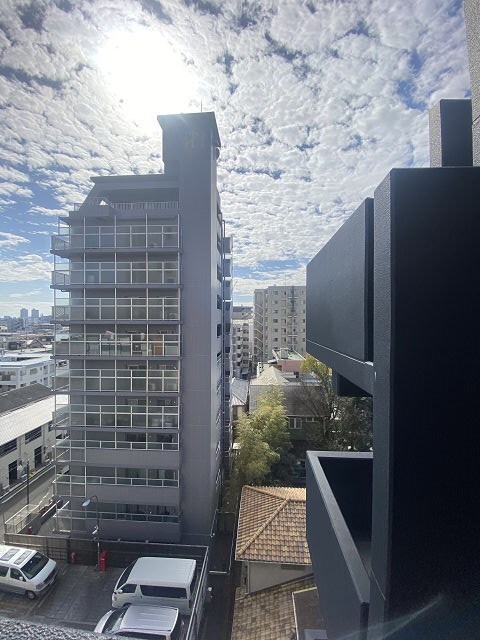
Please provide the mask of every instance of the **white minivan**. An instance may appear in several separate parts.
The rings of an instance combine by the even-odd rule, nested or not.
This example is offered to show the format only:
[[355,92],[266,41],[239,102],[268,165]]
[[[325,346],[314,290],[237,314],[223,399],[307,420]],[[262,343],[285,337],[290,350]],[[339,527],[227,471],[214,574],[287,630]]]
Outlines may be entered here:
[[54,582],[58,572],[57,563],[38,551],[5,545],[0,545],[0,588],[4,590],[24,594],[30,599],[34,599]]
[[125,569],[116,583],[112,597],[112,608],[118,608],[128,604],[157,605],[175,607],[179,609],[181,613],[190,614],[193,601],[196,566],[196,561],[192,559],[149,557],[141,557]]

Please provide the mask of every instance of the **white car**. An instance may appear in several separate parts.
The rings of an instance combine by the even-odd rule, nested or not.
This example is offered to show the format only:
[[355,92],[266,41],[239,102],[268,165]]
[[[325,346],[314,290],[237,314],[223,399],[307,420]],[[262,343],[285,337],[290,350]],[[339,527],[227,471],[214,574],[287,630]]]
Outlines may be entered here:
[[183,623],[178,609],[173,607],[131,605],[122,608],[111,610],[102,617],[95,627],[94,632],[104,634],[108,636],[119,637],[137,638],[147,640],[179,640],[182,632]]
[[0,589],[24,594],[30,599],[34,599],[48,588],[55,581],[58,571],[57,563],[36,550],[15,547],[0,544]]

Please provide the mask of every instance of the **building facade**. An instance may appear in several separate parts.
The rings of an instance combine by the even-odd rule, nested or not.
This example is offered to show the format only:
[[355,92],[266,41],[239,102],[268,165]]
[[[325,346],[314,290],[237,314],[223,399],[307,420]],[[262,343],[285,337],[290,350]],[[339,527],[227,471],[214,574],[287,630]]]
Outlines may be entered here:
[[0,495],[19,479],[27,473],[27,467],[30,471],[51,460],[53,448],[55,444],[55,432],[52,425],[52,416],[55,404],[55,399],[51,390],[40,384],[35,384],[31,386],[0,394]]
[[[94,530],[97,508],[100,519],[100,535],[162,541],[178,541],[203,544],[208,541],[222,481],[222,458],[229,451],[230,337],[230,239],[226,237],[216,182],[216,170],[220,141],[213,112],[162,116],[164,174],[93,178],[94,186],[85,201],[61,220],[59,234],[51,240],[56,262],[52,285],[56,293],[54,320],[69,327],[69,335],[57,344],[56,357],[69,357],[71,373],[57,385],[70,393],[70,404],[57,408],[56,427],[70,432],[59,458],[55,492],[68,501],[58,519],[58,529],[82,532]],[[87,511],[81,505],[93,496]]]
[[273,349],[290,349],[297,352],[304,357],[306,353],[306,339],[305,328],[306,306],[306,286],[271,286],[265,289],[257,289],[254,293],[254,351],[253,356],[254,364],[266,362],[272,358]]

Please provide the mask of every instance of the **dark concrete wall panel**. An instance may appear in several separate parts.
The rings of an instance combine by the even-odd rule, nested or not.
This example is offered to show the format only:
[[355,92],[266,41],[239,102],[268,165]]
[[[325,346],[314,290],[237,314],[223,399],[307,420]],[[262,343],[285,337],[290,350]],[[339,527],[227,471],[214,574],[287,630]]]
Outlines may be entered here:
[[432,167],[472,166],[472,106],[470,100],[441,100],[429,111],[430,149],[430,163]]
[[[372,256],[371,247],[373,240],[373,200],[367,199],[355,212],[317,255],[312,260],[307,268],[307,340],[309,352],[336,369],[340,373],[349,379],[349,366],[372,360],[372,269],[371,264]],[[343,360],[346,369],[341,365]],[[355,378],[354,383],[360,384]]]
[[[345,462],[346,478],[354,479],[348,459],[340,460],[341,455],[347,458],[349,454],[322,452],[308,452],[307,469],[307,537],[321,606],[327,628],[328,638],[332,640],[349,637],[354,637],[358,640],[366,639],[366,627],[368,618],[369,584],[368,576],[341,511],[321,465],[319,456],[337,456],[336,462]],[[355,482],[351,482],[352,492],[355,493]],[[369,498],[355,494],[355,499]]]
[[[375,456],[373,494],[372,570],[380,591],[385,596],[385,615],[390,618],[417,610],[439,597],[467,601],[478,594],[479,557],[478,550],[479,511],[478,468],[478,408],[474,400],[480,393],[479,365],[480,347],[475,299],[480,286],[478,260],[480,168],[393,170],[375,193],[375,335],[374,442]],[[376,622],[382,615],[372,602],[371,621]]]

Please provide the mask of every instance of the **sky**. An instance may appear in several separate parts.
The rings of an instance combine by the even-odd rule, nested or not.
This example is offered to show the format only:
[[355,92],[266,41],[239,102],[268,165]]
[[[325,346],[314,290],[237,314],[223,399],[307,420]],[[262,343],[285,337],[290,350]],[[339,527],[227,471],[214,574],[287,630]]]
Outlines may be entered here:
[[37,308],[48,314],[52,303],[50,237],[57,227],[57,217],[85,198],[92,185],[89,177],[99,175],[157,173],[163,170],[159,113],[215,111],[222,144],[217,177],[227,232],[234,237],[234,302],[251,303],[254,289],[274,285],[305,284],[305,266],[393,167],[428,167],[428,110],[441,98],[469,98],[470,92],[462,3],[456,0],[0,0],[0,314],[19,315],[20,307]]

